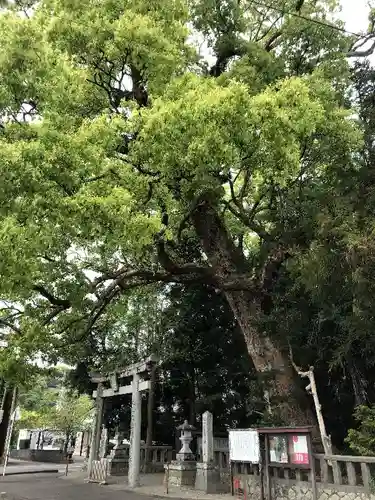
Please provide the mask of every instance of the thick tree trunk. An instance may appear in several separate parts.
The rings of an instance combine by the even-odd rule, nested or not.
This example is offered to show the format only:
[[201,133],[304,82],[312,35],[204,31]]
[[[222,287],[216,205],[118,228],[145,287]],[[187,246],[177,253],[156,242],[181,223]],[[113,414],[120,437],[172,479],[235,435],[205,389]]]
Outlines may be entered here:
[[[267,335],[259,331],[257,323],[260,313],[260,304],[254,300],[250,293],[244,292],[227,292],[226,297],[244,335],[247,349],[257,371],[266,384],[270,402],[272,414],[287,425],[310,425],[315,424],[315,419],[299,381],[287,355],[281,351]],[[267,385],[267,378],[270,384]]]
[[[243,291],[226,291],[225,295],[243,333],[249,354],[257,371],[264,380],[270,378],[268,390],[273,415],[279,417],[285,425],[308,425],[316,423],[313,413],[287,354],[283,353],[267,335],[259,330],[259,322],[262,299],[261,294],[256,294],[245,290]],[[234,244],[216,210],[207,202],[199,205],[192,215],[192,220],[196,231],[211,265],[219,277],[225,278],[235,274],[250,274],[251,270],[243,254]]]

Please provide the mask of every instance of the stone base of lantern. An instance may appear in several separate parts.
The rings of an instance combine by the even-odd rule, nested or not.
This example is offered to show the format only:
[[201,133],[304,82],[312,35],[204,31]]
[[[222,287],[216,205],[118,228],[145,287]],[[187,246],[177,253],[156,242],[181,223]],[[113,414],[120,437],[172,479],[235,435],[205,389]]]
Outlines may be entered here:
[[108,472],[109,476],[125,476],[128,472],[129,461],[124,459],[109,458],[108,461]]
[[129,458],[129,445],[117,444],[112,450],[110,454],[107,458],[108,458],[108,472],[110,476],[120,476],[128,474]]
[[222,487],[220,477],[220,473],[218,469],[212,464],[204,463],[196,463],[196,470],[195,489],[207,493],[218,493],[222,492]]
[[164,466],[165,470],[165,484],[168,484],[168,486],[179,487],[187,487],[194,488],[196,477],[196,461],[187,461],[183,462],[177,461],[172,461],[171,463]]

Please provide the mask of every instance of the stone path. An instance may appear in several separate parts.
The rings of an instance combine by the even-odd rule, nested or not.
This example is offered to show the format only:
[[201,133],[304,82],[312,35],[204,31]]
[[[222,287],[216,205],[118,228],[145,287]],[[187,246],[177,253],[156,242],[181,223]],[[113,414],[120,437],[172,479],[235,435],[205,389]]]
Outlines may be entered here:
[[[33,461],[18,460],[16,459],[10,458],[7,465],[6,470],[6,475],[30,474],[35,473],[56,473],[61,471],[65,472],[66,465],[63,463],[58,464],[54,463],[45,463]],[[68,466],[70,471],[81,471],[83,467],[84,463],[84,457],[78,456],[74,456],[74,462]],[[0,464],[0,477],[2,476],[3,468]]]
[[62,480],[62,478],[53,474],[39,474],[31,476],[11,476],[0,479],[0,492],[5,492],[5,500],[83,500],[87,498],[91,500],[140,500],[141,497],[133,493],[129,492],[109,490],[106,487],[67,480]]
[[104,486],[85,483],[86,475],[81,471],[75,470],[66,477],[61,474],[42,474],[0,477],[0,492],[6,492],[5,500],[82,500],[86,498],[93,500],[141,500],[159,498],[172,498],[198,500],[234,500],[230,495],[209,495],[191,490],[171,489],[167,495],[163,482],[163,474],[150,474],[141,476],[141,487],[133,489],[129,488],[124,477],[112,478],[111,484]]
[[[134,488],[130,488],[127,483],[127,477],[125,476],[111,477],[108,479],[109,483],[105,488],[115,491],[130,491],[144,496],[162,498],[160,497],[196,500],[213,500],[217,499],[224,500],[233,500],[233,497],[229,494],[208,494],[190,489],[185,489],[170,487],[167,492],[164,483],[164,474],[145,474],[140,477],[141,486]],[[80,481],[84,480],[82,472],[74,474],[72,474],[70,480]]]
[[[57,473],[62,465],[58,464],[44,463],[23,461],[19,460],[11,459],[8,463],[5,471],[7,476],[10,475],[22,474],[43,473]],[[0,465],[0,476],[2,476],[4,466]]]

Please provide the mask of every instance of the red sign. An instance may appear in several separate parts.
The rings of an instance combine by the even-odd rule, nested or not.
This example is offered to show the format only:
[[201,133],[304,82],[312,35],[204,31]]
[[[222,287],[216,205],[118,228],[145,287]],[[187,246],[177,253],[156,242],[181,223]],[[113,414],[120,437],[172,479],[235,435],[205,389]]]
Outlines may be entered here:
[[307,437],[303,435],[296,435],[292,437],[291,448],[291,463],[296,464],[300,464],[309,465],[309,458],[307,441]]
[[308,453],[293,453],[291,458],[291,462],[294,464],[304,464],[308,465],[309,464],[309,460]]

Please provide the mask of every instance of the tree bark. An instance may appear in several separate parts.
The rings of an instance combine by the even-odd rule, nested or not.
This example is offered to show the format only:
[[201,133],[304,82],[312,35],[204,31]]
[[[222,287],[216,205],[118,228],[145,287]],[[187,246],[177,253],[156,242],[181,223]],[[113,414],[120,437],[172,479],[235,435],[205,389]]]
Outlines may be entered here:
[[[225,295],[244,336],[248,352],[258,373],[263,380],[270,378],[270,384],[267,388],[272,409],[272,415],[276,416],[286,425],[316,425],[314,415],[287,354],[282,351],[264,332],[259,331],[259,320],[262,313],[262,289],[257,294],[250,291],[230,291],[226,290]],[[225,279],[234,274],[251,274],[251,269],[244,255],[234,244],[215,208],[211,206],[209,202],[201,202],[192,214],[192,221],[208,259],[216,274],[221,278]]]

